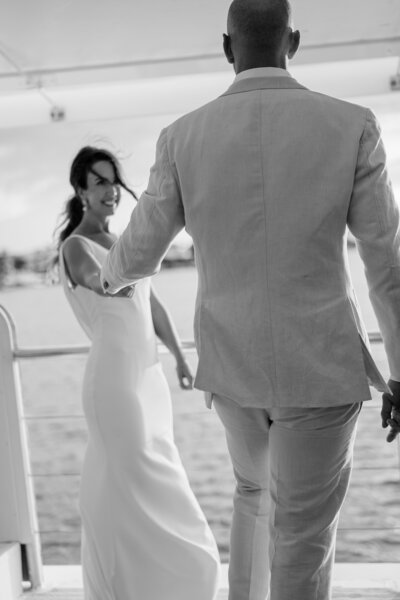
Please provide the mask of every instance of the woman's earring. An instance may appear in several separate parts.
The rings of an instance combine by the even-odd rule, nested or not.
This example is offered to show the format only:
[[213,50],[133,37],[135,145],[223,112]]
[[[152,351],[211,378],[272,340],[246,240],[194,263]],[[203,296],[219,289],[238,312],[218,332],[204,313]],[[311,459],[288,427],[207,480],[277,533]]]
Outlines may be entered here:
[[86,199],[81,195],[80,196],[81,203],[82,205],[82,209],[84,212],[86,211],[88,207],[88,203]]

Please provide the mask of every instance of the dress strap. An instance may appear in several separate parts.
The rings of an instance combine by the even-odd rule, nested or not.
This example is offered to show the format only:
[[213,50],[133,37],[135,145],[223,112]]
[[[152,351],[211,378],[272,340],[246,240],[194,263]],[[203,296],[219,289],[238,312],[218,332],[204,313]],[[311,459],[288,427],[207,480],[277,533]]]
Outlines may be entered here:
[[91,243],[96,243],[94,242],[89,238],[80,234],[76,234],[74,233],[70,235],[63,241],[62,245],[63,245],[69,240],[74,237],[79,238],[83,240],[90,246],[91,246]]
[[63,243],[72,238],[75,237],[79,238],[84,240],[88,245],[93,247],[93,245],[100,248],[106,252],[108,252],[108,248],[84,235],[74,233],[72,234],[66,238]]
[[76,237],[82,239],[87,245],[91,252],[95,252],[91,242],[94,242],[85,236],[78,234],[72,234],[66,238],[62,243],[60,247],[59,254],[59,260],[60,266],[63,272],[69,288],[71,290],[76,289],[77,285],[72,279],[69,272],[67,264],[65,260],[63,251],[66,244],[71,238]]

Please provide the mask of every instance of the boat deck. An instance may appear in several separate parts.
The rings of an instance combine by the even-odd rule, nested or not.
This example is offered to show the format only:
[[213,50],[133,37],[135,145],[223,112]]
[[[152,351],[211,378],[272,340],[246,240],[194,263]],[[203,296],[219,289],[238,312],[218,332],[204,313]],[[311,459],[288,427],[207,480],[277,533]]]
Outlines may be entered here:
[[[369,590],[361,589],[357,590],[349,588],[338,589],[334,589],[332,600],[396,600],[400,599],[400,593],[397,593],[390,590],[375,588]],[[79,590],[57,590],[57,591],[34,593],[29,594],[29,596],[25,595],[22,597],[27,600],[83,600],[83,592]],[[228,590],[221,590],[216,600],[228,600]]]
[[[400,593],[395,591],[378,588],[372,588],[368,590],[362,588],[358,589],[348,588],[335,588],[333,592],[332,600],[396,600],[400,599]],[[27,600],[84,600],[83,594],[82,590],[54,590],[24,594],[23,599]],[[228,590],[221,590],[218,595],[217,600],[228,600]]]
[[[400,565],[396,563],[365,563],[361,564],[353,563],[335,564],[333,596],[331,600],[400,600]],[[84,600],[82,587],[80,570],[79,566],[59,567],[45,566],[46,589],[33,592],[25,592],[22,600]],[[228,600],[227,565],[223,564],[221,587],[217,600]]]

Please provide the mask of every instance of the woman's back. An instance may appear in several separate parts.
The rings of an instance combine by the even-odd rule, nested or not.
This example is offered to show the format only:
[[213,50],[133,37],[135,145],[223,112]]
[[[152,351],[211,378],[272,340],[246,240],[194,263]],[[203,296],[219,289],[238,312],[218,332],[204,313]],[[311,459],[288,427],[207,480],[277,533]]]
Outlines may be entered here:
[[107,352],[112,352],[116,358],[123,354],[129,354],[132,361],[134,360],[137,366],[143,368],[158,361],[155,336],[150,307],[150,279],[141,280],[135,287],[135,291],[132,297],[112,297],[102,296],[80,285],[75,285],[68,274],[68,267],[65,262],[64,251],[66,244],[73,243],[72,238],[80,238],[86,243],[101,265],[107,254],[107,249],[96,242],[84,236],[73,234],[64,241],[60,249],[60,274],[66,297],[78,321],[94,345],[101,344]]

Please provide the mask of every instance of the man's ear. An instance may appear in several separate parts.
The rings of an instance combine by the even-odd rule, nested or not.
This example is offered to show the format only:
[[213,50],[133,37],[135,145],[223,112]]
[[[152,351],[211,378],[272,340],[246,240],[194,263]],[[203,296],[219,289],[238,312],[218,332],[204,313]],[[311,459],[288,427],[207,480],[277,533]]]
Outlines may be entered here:
[[287,55],[289,59],[292,59],[296,53],[299,47],[300,43],[300,32],[297,30],[293,32],[291,32],[290,37],[288,53]]
[[223,34],[223,46],[224,52],[228,62],[231,64],[235,63],[234,62],[234,58],[231,46],[231,39],[229,35],[225,34]]

